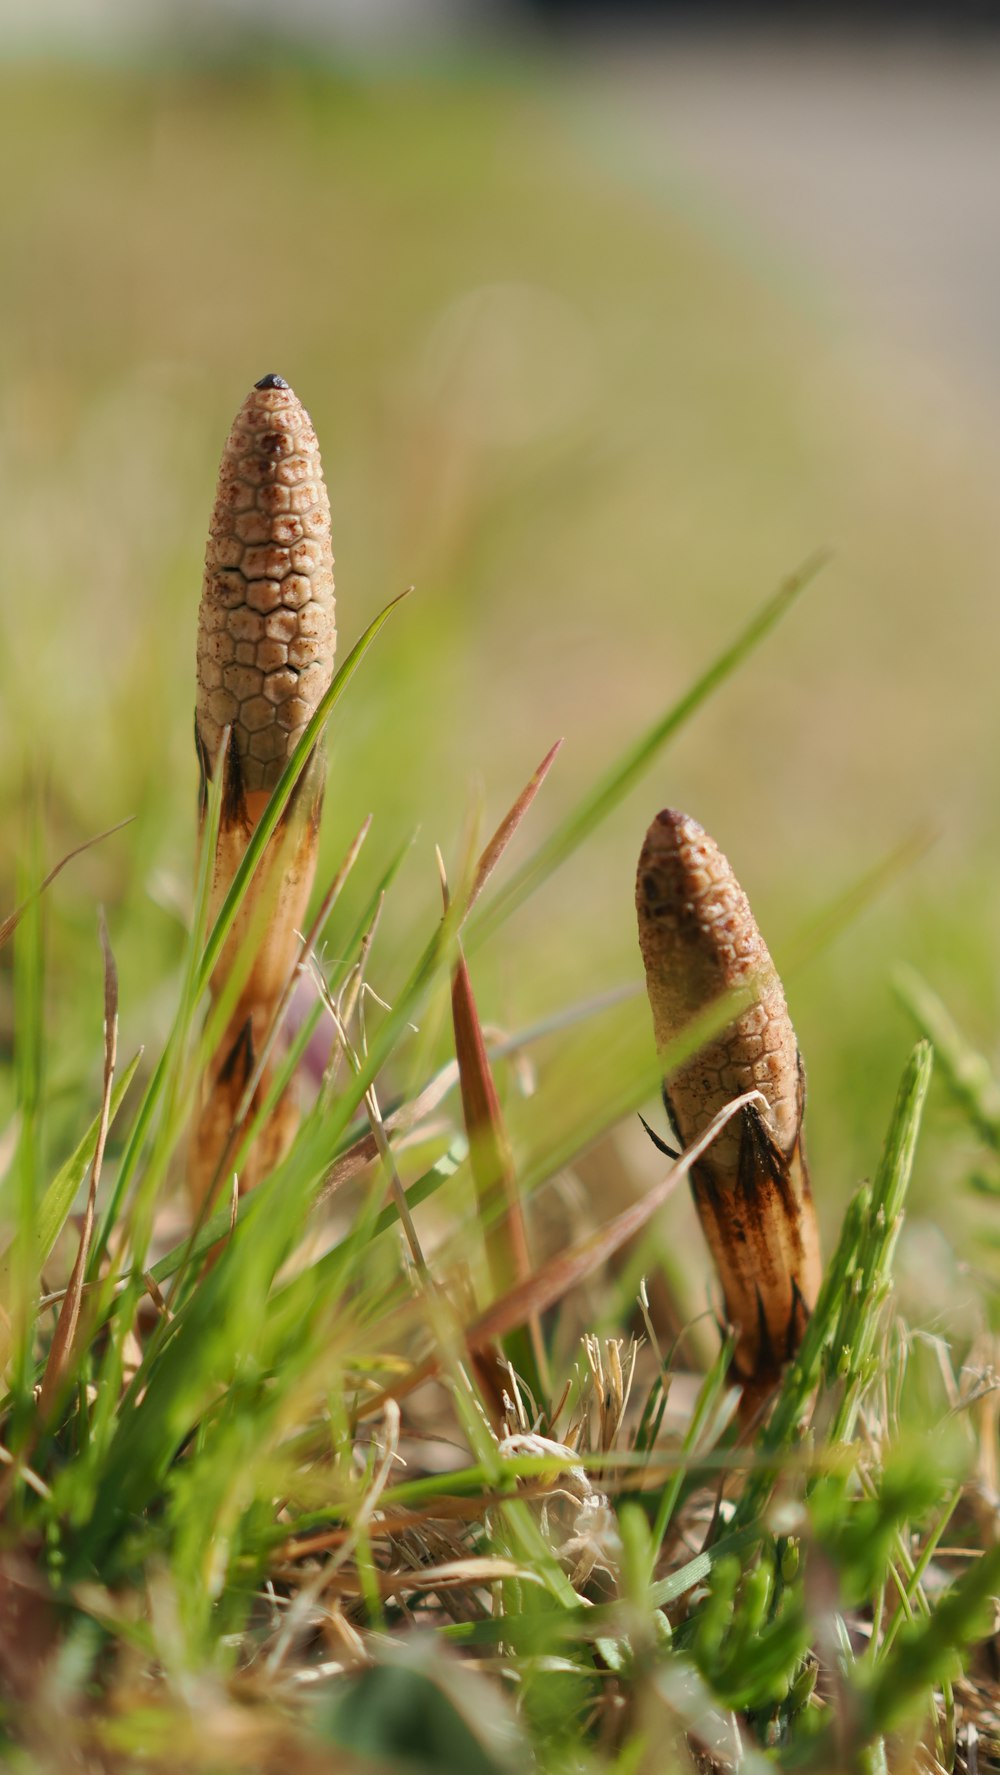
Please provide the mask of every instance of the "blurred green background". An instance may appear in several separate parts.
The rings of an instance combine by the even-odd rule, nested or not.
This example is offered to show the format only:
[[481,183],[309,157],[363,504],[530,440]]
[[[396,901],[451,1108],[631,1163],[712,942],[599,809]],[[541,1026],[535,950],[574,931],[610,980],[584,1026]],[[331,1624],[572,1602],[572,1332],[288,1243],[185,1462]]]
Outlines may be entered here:
[[[917,829],[936,842],[842,933],[785,980],[809,1075],[809,1153],[828,1233],[852,1185],[872,1170],[911,1033],[888,985],[896,961],[913,961],[943,993],[979,1043],[995,1052],[998,1023],[998,650],[996,446],[981,412],[932,401],[876,338],[842,325],[820,279],[731,228],[694,182],[655,186],[628,152],[628,97],[555,52],[453,56],[439,66],[365,68],[247,46],[243,58],[163,58],[158,66],[16,65],[0,68],[4,273],[0,283],[2,514],[0,529],[1,904],[13,902],[29,782],[43,786],[46,860],[129,813],[135,824],[74,864],[48,895],[50,1141],[59,1152],[99,1074],[101,997],[95,906],[104,901],[121,970],[123,1049],[158,1046],[173,1005],[194,851],[193,647],[204,541],[221,443],[248,386],[267,370],[287,376],[310,409],[321,440],[334,513],[341,655],[390,596],[414,583],[350,693],[333,732],[323,847],[331,870],[366,812],[376,815],[352,905],[411,832],[418,834],[387,908],[372,980],[389,997],[438,913],[435,842],[457,869],[470,806],[494,823],[555,737],[566,735],[561,757],[516,849],[522,857],[630,740],[685,688],[785,573],[822,544],[835,558],[773,638],[696,720],[614,818],[475,959],[482,1016],[510,1028],[640,975],[632,905],[635,860],[646,823],[663,804],[686,807],[718,837],[744,883],[779,965],[860,876]],[[966,1216],[964,1136],[940,1097],[920,1162],[916,1207],[954,1230]],[[942,1307],[955,1287],[945,1251],[925,1232]],[[8,954],[0,980],[0,1034],[9,1053],[12,1003]],[[638,1137],[635,1176],[656,1173]]]

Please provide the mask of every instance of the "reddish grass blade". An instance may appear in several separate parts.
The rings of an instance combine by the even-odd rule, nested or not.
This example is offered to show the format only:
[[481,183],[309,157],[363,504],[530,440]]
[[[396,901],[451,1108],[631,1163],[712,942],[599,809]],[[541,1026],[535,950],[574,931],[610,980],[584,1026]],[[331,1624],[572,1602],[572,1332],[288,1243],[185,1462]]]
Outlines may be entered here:
[[538,766],[533,775],[502,820],[480,856],[465,911],[466,917],[478,899],[539,791],[563,742],[561,737],[554,744]]
[[[497,1295],[530,1278],[531,1264],[525,1221],[512,1156],[465,959],[461,952],[453,976],[452,999],[453,1024],[463,1112],[480,1220],[492,1286]],[[528,1322],[529,1343],[508,1353],[536,1398],[544,1396],[545,1355],[538,1315],[530,1314]]]
[[465,959],[461,954],[453,975],[452,1013],[462,1106],[480,1218],[494,1292],[501,1293],[530,1275],[531,1263],[511,1152]]

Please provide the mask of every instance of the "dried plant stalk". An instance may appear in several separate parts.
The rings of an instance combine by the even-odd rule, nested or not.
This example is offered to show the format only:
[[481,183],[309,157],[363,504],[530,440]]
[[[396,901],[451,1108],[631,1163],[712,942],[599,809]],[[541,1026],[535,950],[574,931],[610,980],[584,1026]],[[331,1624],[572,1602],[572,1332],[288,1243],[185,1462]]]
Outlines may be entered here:
[[[198,628],[196,734],[204,790],[217,764],[227,726],[221,815],[208,918],[214,922],[267,800],[332,678],[336,639],[330,511],[315,432],[308,415],[286,381],[272,373],[255,384],[236,417],[224,450],[209,536]],[[196,1210],[219,1187],[232,1143],[235,1114],[297,955],[314,873],[324,783],[324,758],[317,748],[305,769],[244,900],[213,977],[211,992],[217,998],[246,945],[253,947],[250,969],[207,1074],[191,1152],[190,1191]],[[287,1092],[250,1152],[239,1179],[242,1191],[251,1187],[283,1156],[297,1125],[297,1106]],[[269,1090],[269,1067],[258,1082],[254,1102]]]
[[821,1270],[817,1225],[802,1145],[804,1075],[781,983],[745,896],[724,854],[693,818],[666,809],[650,825],[640,856],[636,893],[639,934],[657,1046],[664,1055],[690,1025],[731,993],[750,993],[753,999],[724,1030],[664,1079],[664,1100],[680,1141],[688,1147],[726,1103],[752,1089],[762,1093],[768,1112],[747,1107],[731,1121],[691,1171],[691,1184],[698,1215],[721,1279],[728,1318],[739,1332],[733,1363],[739,1376],[757,1391],[771,1386],[796,1348],[818,1292]]

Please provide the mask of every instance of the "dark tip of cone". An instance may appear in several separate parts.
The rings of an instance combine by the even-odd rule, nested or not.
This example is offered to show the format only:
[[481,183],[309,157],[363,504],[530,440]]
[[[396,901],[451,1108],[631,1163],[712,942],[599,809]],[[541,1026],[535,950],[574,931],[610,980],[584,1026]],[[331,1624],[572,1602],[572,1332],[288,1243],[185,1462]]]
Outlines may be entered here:
[[258,390],[275,389],[285,389],[289,386],[286,380],[276,373],[268,373],[256,382],[255,386]]

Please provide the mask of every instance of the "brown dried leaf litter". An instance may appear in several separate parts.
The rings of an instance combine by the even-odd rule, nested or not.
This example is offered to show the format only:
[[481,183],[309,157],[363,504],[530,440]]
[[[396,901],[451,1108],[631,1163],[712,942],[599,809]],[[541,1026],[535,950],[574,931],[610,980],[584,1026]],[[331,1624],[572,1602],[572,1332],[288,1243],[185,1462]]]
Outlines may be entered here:
[[657,1046],[665,1056],[680,1035],[708,1010],[735,993],[752,996],[724,1031],[670,1072],[664,1083],[664,1100],[683,1147],[690,1147],[724,1106],[747,1092],[758,1091],[766,1108],[749,1105],[726,1126],[691,1171],[695,1205],[722,1282],[726,1314],[738,1333],[734,1362],[739,1377],[763,1388],[772,1384],[795,1349],[818,1292],[821,1269],[816,1219],[802,1145],[804,1076],[782,986],[745,895],[721,849],[693,818],[665,809],[650,825],[640,856],[636,892],[639,935]]

